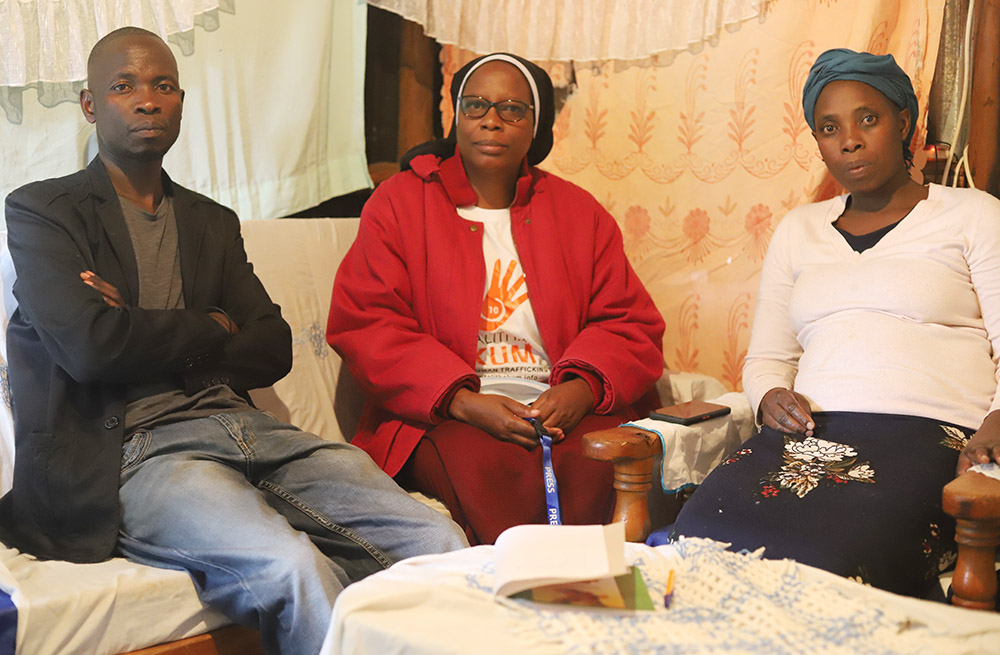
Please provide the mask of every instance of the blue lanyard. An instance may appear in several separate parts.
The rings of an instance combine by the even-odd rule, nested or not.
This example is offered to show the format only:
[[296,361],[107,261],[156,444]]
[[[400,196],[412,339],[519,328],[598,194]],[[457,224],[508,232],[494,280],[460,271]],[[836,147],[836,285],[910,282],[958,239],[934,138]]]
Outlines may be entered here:
[[552,438],[538,419],[528,419],[532,424],[541,443],[543,464],[543,476],[547,510],[547,520],[550,525],[561,525],[562,523],[557,481],[554,472],[552,461]]

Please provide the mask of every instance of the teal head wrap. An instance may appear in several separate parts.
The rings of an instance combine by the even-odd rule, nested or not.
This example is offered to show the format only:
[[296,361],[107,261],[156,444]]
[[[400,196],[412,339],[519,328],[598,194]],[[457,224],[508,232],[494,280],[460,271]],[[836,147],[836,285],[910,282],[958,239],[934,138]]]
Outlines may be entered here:
[[830,81],[849,80],[862,82],[878,90],[898,107],[909,109],[910,117],[910,127],[902,145],[905,161],[910,162],[913,156],[909,146],[914,133],[918,114],[918,103],[910,79],[898,65],[892,55],[877,55],[840,48],[826,51],[819,56],[811,68],[803,90],[802,102],[806,120],[811,129],[816,130],[814,117],[815,105],[822,90]]

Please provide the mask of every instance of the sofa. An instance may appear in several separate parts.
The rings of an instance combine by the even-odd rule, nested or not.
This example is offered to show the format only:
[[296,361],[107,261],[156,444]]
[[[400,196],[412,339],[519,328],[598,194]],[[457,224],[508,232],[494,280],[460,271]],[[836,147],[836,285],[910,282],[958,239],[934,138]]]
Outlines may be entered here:
[[[6,613],[0,611],[0,655],[47,655],[141,653],[149,655],[170,653],[254,655],[261,652],[256,631],[228,624],[224,615],[201,604],[187,573],[143,566],[118,558],[94,565],[52,561],[40,562],[13,549],[1,548],[0,553],[0,589],[10,596]],[[335,268],[355,237],[359,219],[281,219],[243,223],[245,245],[256,271],[292,326],[294,357],[293,371],[272,387],[251,392],[255,405],[299,426],[333,440],[343,440],[352,433],[360,414],[362,397],[337,356],[325,343],[325,324]],[[13,468],[13,433],[10,409],[10,393],[3,384],[0,408],[0,492],[10,488]],[[15,302],[10,292],[14,271],[3,241],[0,262],[5,312],[0,323],[4,329]],[[0,338],[0,355],[6,363],[6,343]],[[6,365],[0,362],[0,382],[5,382]],[[427,503],[446,511],[438,501],[424,498]]]
[[[118,653],[207,655],[260,653],[255,631],[229,624],[223,615],[201,604],[186,573],[146,567],[118,558],[96,564],[76,564],[54,561],[41,562],[0,544],[0,590],[8,595],[6,613],[0,597],[0,655],[113,655]],[[247,220],[242,227],[246,250],[256,272],[292,327],[293,365],[291,373],[271,387],[251,392],[256,405],[298,426],[331,440],[344,441],[351,437],[359,419],[363,397],[340,358],[325,342],[325,328],[332,285],[338,264],[353,241],[360,223],[357,218]],[[667,468],[678,486],[699,481],[746,432],[735,430],[723,430],[710,448],[696,434],[675,440],[681,445],[667,454]],[[6,342],[0,341],[0,493],[10,488],[13,468],[13,435],[9,392],[5,384]],[[657,388],[664,405],[675,399],[718,396],[726,389],[711,377],[677,372],[662,377]],[[0,274],[5,309],[0,324],[4,329],[15,302],[10,292],[14,271],[2,239],[0,243]],[[425,503],[447,514],[441,501],[411,492]]]
[[[96,564],[76,564],[55,561],[41,562],[0,544],[0,613],[0,655],[116,655],[254,655],[261,652],[255,630],[229,625],[223,615],[201,604],[186,573],[146,567],[119,558]],[[356,235],[359,219],[279,219],[243,223],[245,247],[256,272],[292,327],[294,360],[291,373],[273,386],[251,393],[257,406],[330,440],[349,440],[357,424],[363,398],[346,368],[324,340],[330,293],[337,266]],[[635,500],[653,487],[676,493],[697,485],[726,454],[750,434],[754,423],[741,393],[727,393],[722,384],[708,376],[666,371],[657,385],[662,404],[706,397],[733,407],[733,414],[725,420],[714,419],[697,429],[663,424],[654,460],[642,460],[647,470],[641,480],[626,470],[616,474],[619,491]],[[13,465],[13,434],[6,378],[6,343],[0,338],[0,475],[0,491],[9,490]],[[13,270],[0,237],[0,280],[3,292],[2,329],[15,302],[10,293]],[[595,445],[597,458],[616,459],[619,468],[634,465],[613,448]],[[635,445],[617,432],[610,445],[624,447],[627,455]],[[416,494],[422,501],[447,513],[440,501]],[[649,445],[652,432],[624,428],[639,433],[644,444]],[[653,493],[653,498],[671,498],[669,494]]]

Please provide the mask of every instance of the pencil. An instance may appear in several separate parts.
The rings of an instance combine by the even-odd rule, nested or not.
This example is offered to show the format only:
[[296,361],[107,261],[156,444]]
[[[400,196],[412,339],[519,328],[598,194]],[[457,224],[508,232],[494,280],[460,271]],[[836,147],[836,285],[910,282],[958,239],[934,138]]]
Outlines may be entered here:
[[669,609],[671,604],[674,591],[674,581],[675,573],[672,568],[669,573],[668,579],[664,596],[664,607]]

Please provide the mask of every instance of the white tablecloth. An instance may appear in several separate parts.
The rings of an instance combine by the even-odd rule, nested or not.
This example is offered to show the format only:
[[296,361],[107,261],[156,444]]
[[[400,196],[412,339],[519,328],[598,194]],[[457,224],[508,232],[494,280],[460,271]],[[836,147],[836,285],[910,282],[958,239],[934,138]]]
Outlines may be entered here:
[[1000,652],[1000,615],[892,595],[789,560],[764,560],[758,555],[726,552],[720,543],[702,539],[686,539],[675,545],[652,548],[639,544],[626,545],[626,559],[639,566],[654,599],[662,598],[669,569],[676,570],[675,594],[670,609],[631,613],[609,610],[594,610],[493,599],[493,546],[481,546],[448,554],[409,559],[346,589],[337,601],[322,655],[375,654],[415,655],[484,654],[634,654],[685,653],[797,655],[804,653],[842,654],[911,653],[966,655]]

